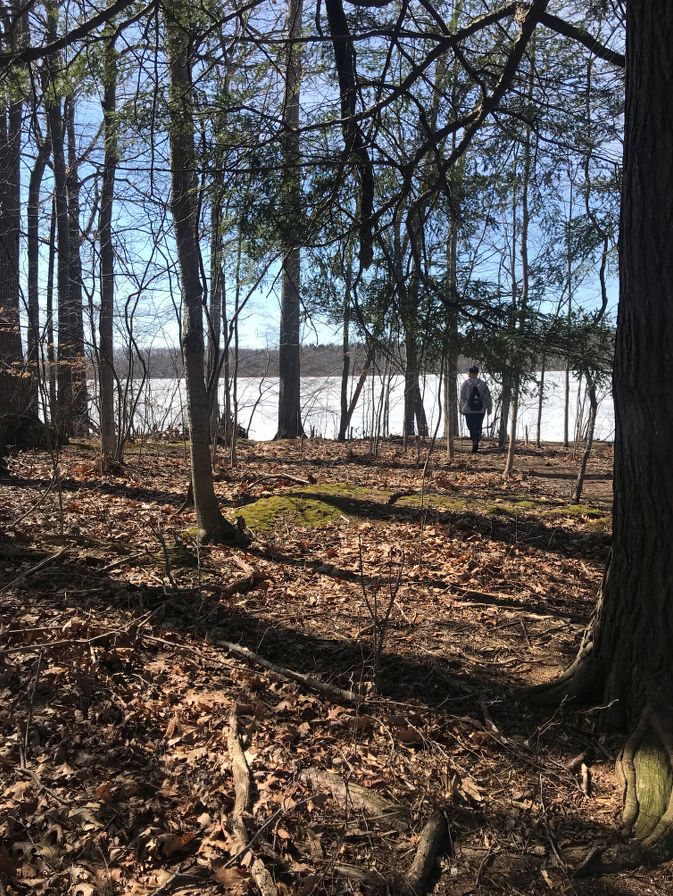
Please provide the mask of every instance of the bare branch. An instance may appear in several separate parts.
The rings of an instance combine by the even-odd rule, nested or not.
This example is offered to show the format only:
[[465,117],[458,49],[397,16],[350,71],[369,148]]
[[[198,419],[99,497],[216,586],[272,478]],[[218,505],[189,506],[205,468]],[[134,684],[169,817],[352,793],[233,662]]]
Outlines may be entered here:
[[621,68],[625,68],[625,56],[605,46],[581,27],[575,26],[545,11],[539,18],[540,24],[564,36],[574,39],[586,47],[595,55]]

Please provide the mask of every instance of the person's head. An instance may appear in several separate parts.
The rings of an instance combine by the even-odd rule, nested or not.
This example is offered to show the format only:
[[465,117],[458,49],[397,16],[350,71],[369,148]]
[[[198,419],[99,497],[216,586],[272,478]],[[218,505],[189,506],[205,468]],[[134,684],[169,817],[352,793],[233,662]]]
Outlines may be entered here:
[[479,373],[479,367],[475,365],[469,368],[468,372],[470,377],[474,378],[478,377]]

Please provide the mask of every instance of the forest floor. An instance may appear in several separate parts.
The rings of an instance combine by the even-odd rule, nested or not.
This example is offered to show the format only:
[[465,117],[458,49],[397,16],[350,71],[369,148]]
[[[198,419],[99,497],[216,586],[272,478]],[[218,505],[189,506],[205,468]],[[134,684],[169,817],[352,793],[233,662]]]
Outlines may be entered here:
[[[673,866],[577,880],[562,859],[569,848],[600,846],[619,835],[619,794],[612,770],[621,739],[600,732],[601,708],[563,706],[554,713],[534,711],[515,700],[518,688],[554,677],[572,659],[594,604],[610,542],[611,447],[595,446],[581,506],[568,504],[576,463],[568,449],[521,447],[511,479],[502,482],[504,459],[492,446],[472,457],[462,445],[452,462],[437,448],[422,478],[427,443],[403,452],[400,443],[386,440],[372,459],[367,444],[308,441],[240,444],[236,469],[221,466],[215,486],[224,510],[243,517],[255,536],[248,550],[195,546],[193,512],[176,513],[186,494],[188,467],[183,446],[160,443],[130,446],[122,476],[100,476],[94,445],[66,446],[58,460],[58,485],[52,485],[53,458],[24,452],[9,460],[11,476],[0,481],[0,894],[159,894],[258,891],[252,878],[284,896],[403,891],[429,819],[449,830],[426,887],[435,894],[618,894],[673,893]],[[235,775],[252,778],[251,802],[235,804]],[[236,762],[236,742],[244,748],[247,767]],[[241,833],[255,841],[240,857]]]

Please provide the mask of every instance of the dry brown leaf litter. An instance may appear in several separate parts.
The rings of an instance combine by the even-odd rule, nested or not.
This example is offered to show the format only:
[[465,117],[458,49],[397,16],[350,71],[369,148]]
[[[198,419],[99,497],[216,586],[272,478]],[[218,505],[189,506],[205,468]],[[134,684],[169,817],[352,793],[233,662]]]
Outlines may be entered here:
[[[241,446],[239,468],[221,470],[216,487],[223,505],[243,514],[250,500],[298,488],[281,474],[358,488],[337,522],[312,530],[286,523],[255,540],[246,554],[216,547],[197,549],[188,533],[194,514],[175,515],[186,491],[185,452],[156,445],[129,457],[125,478],[98,476],[93,452],[68,448],[59,460],[60,485],[45,497],[54,466],[47,455],[23,454],[10,461],[13,477],[0,483],[0,590],[1,660],[0,763],[4,792],[0,816],[0,878],[7,893],[142,894],[154,892],[248,892],[252,859],[263,861],[281,895],[399,891],[411,866],[424,824],[439,811],[449,824],[450,844],[431,882],[435,893],[666,893],[671,874],[667,867],[600,881],[573,881],[557,860],[566,847],[599,843],[613,835],[619,818],[611,761],[619,741],[594,734],[599,711],[536,716],[513,700],[516,687],[552,676],[572,657],[600,580],[610,534],[580,511],[565,512],[574,463],[562,449],[524,452],[508,484],[499,477],[503,459],[493,451],[447,464],[438,450],[423,486],[417,454],[391,442],[372,460],[366,447],[309,441]],[[230,820],[235,797],[227,737],[233,708],[254,788],[246,823],[253,849],[240,857]],[[341,704],[226,651],[218,642],[237,642],[272,663],[357,693],[363,704]],[[590,465],[585,501],[604,514],[610,509],[610,449],[600,445]],[[374,657],[383,615],[394,594],[380,661]],[[594,756],[574,775],[567,765],[592,744]],[[378,815],[367,792],[396,808]],[[37,570],[38,563],[63,548],[65,553]],[[327,784],[337,779],[347,796]]]

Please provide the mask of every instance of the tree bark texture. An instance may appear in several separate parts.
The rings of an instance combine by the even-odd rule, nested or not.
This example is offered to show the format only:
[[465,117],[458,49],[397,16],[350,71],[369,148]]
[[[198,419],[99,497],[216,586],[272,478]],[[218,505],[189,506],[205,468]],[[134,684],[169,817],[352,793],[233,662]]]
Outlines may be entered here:
[[183,301],[182,339],[190,433],[190,451],[194,500],[199,536],[202,541],[237,542],[242,540],[239,530],[225,520],[219,508],[213,485],[209,445],[209,412],[204,378],[205,358],[203,323],[203,287],[200,276],[197,208],[194,138],[193,100],[191,78],[189,3],[185,0],[169,0],[164,5],[168,65],[170,76],[169,98],[170,112],[171,207],[173,216]]
[[114,249],[112,237],[112,218],[115,178],[118,161],[118,148],[116,111],[117,64],[113,33],[107,39],[105,47],[105,79],[103,102],[105,152],[101,191],[100,222],[100,282],[101,302],[99,324],[99,362],[101,447],[103,470],[109,469],[116,454],[114,399],[115,378],[113,341],[114,289]]
[[[45,169],[51,154],[51,144],[48,135],[38,139],[38,127],[35,127],[35,138],[39,148],[32,168],[29,182],[27,212],[27,254],[28,320],[27,343],[30,378],[29,387],[29,402],[31,413],[37,415],[39,403],[40,385],[40,356],[39,285],[39,209],[41,185]],[[31,113],[37,122],[37,106],[35,103]],[[47,82],[44,76],[43,84]]]
[[27,383],[23,376],[23,353],[20,329],[20,289],[19,266],[20,204],[20,169],[22,102],[18,99],[11,99],[12,85],[5,90],[5,98],[0,109],[0,413],[21,414],[27,409],[28,395]]
[[666,0],[629,3],[627,13],[626,114],[620,245],[620,294],[614,368],[615,448],[613,535],[612,555],[592,625],[585,635],[583,649],[571,669],[538,696],[543,699],[572,696],[609,705],[604,723],[619,724],[630,732],[617,766],[624,795],[624,833],[636,836],[603,852],[603,870],[669,858],[673,849],[673,801],[671,797],[673,758],[673,604],[670,585],[673,580],[673,475],[670,468],[673,437],[673,217],[673,61],[670,50],[673,40],[673,6]]
[[66,183],[68,214],[68,222],[70,230],[69,246],[71,255],[70,262],[70,289],[69,293],[70,311],[69,317],[73,328],[71,335],[74,347],[72,413],[70,428],[76,434],[85,435],[89,429],[85,350],[84,341],[82,266],[80,248],[82,240],[80,225],[80,182],[75,130],[75,98],[71,95],[66,98],[64,105],[64,112],[66,123],[68,154],[68,165],[66,173]]
[[[281,316],[279,352],[279,417],[276,438],[295,438],[303,434],[300,393],[300,292],[301,252],[297,242],[297,235],[290,230],[289,239],[286,243],[282,270]],[[283,142],[285,173],[284,195],[289,221],[297,217],[301,203],[299,124],[299,105],[301,74],[301,44],[291,42],[300,35],[303,9],[302,0],[289,0],[286,29],[289,42],[287,62],[283,119],[284,134]]]

